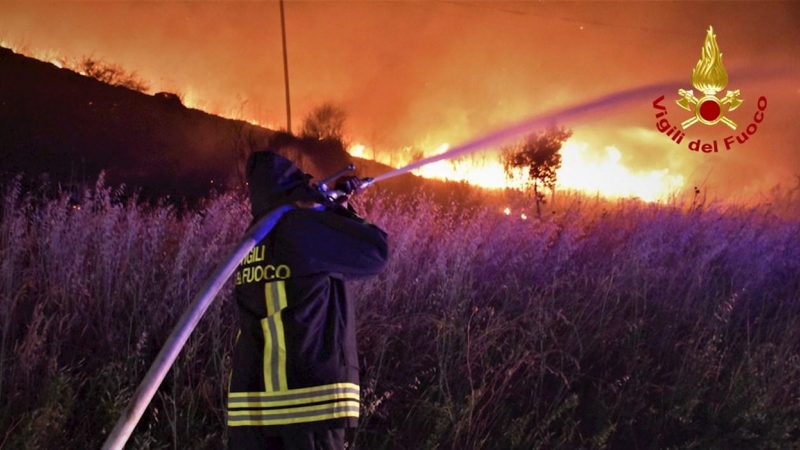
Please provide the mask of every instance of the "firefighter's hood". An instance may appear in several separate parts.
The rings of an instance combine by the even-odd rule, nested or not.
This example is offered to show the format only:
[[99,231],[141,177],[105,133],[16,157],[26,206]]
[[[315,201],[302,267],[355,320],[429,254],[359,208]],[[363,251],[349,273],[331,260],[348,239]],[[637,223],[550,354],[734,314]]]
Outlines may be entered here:
[[303,172],[291,161],[271,151],[252,152],[247,162],[246,171],[253,217],[258,218],[276,207],[298,200],[306,200],[319,201],[321,194],[310,185],[311,176]]

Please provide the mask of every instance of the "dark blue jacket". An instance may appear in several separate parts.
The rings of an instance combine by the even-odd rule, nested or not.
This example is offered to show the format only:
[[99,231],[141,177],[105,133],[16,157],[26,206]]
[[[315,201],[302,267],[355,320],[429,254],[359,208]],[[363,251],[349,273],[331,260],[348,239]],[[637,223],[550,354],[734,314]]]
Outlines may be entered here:
[[[354,303],[346,295],[345,281],[378,274],[385,266],[388,258],[387,234],[341,206],[329,205],[322,210],[297,209],[286,212],[271,232],[255,246],[236,271],[235,298],[239,309],[240,329],[233,355],[233,370],[230,382],[228,408],[229,433],[236,433],[240,427],[264,427],[269,434],[280,434],[288,431],[351,427],[357,426],[359,411],[359,384]],[[258,161],[248,165],[250,176],[270,177],[277,185],[299,172],[285,167],[272,155],[266,157],[265,174],[258,170]],[[276,194],[260,198],[273,207],[314,193],[305,190],[306,182],[293,187],[303,189],[304,194],[275,190]],[[263,205],[254,205],[255,220],[270,210]]]

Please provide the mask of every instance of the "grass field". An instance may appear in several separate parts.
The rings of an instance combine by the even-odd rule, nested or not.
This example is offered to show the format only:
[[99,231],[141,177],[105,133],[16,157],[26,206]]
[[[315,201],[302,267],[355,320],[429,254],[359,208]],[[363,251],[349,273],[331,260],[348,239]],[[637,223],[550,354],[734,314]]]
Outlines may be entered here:
[[[652,205],[621,201],[609,207],[577,201],[544,219],[505,216],[496,205],[448,206],[421,196],[401,199],[375,194],[359,200],[362,214],[389,232],[392,255],[388,269],[378,277],[352,284],[351,295],[358,302],[360,359],[362,364],[362,421],[354,439],[356,449],[800,449],[800,221],[765,207]],[[179,214],[170,206],[139,206],[119,200],[101,181],[75,210],[66,197],[50,200],[21,192],[18,183],[6,183],[0,230],[0,449],[98,449],[171,330],[203,282],[239,238],[249,221],[249,206],[234,195],[217,195],[193,213]],[[236,317],[230,283],[202,320],[130,440],[134,449],[221,449],[225,440],[224,403]]]

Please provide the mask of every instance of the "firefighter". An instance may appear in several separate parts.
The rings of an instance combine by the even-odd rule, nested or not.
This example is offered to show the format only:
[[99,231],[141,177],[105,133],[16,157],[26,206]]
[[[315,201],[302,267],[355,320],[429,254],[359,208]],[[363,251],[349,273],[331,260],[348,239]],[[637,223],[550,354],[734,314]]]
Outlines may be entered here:
[[[238,306],[240,328],[234,349],[229,390],[227,423],[229,450],[267,450],[344,449],[346,429],[357,427],[359,412],[359,374],[356,345],[354,304],[346,295],[345,281],[379,274],[388,260],[387,235],[383,230],[359,217],[347,203],[332,203],[309,183],[310,177],[289,160],[270,150],[251,154],[246,167],[254,223],[277,206],[292,204],[297,207],[284,214],[271,232],[244,258],[236,273],[235,299]],[[335,188],[349,195],[361,185],[357,177],[346,177],[338,179]],[[271,149],[300,146],[303,142],[289,134],[272,140]]]

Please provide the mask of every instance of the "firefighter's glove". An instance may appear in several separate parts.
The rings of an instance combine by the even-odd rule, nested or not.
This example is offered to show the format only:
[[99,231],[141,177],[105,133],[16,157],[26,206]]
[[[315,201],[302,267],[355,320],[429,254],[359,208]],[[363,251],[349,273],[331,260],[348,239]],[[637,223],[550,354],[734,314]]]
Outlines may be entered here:
[[328,197],[321,193],[319,190],[312,187],[306,183],[295,188],[286,194],[285,203],[293,203],[297,202],[326,204],[329,201]]
[[340,191],[346,195],[350,195],[354,193],[359,193],[361,190],[362,180],[356,176],[342,176],[335,181],[334,189]]

